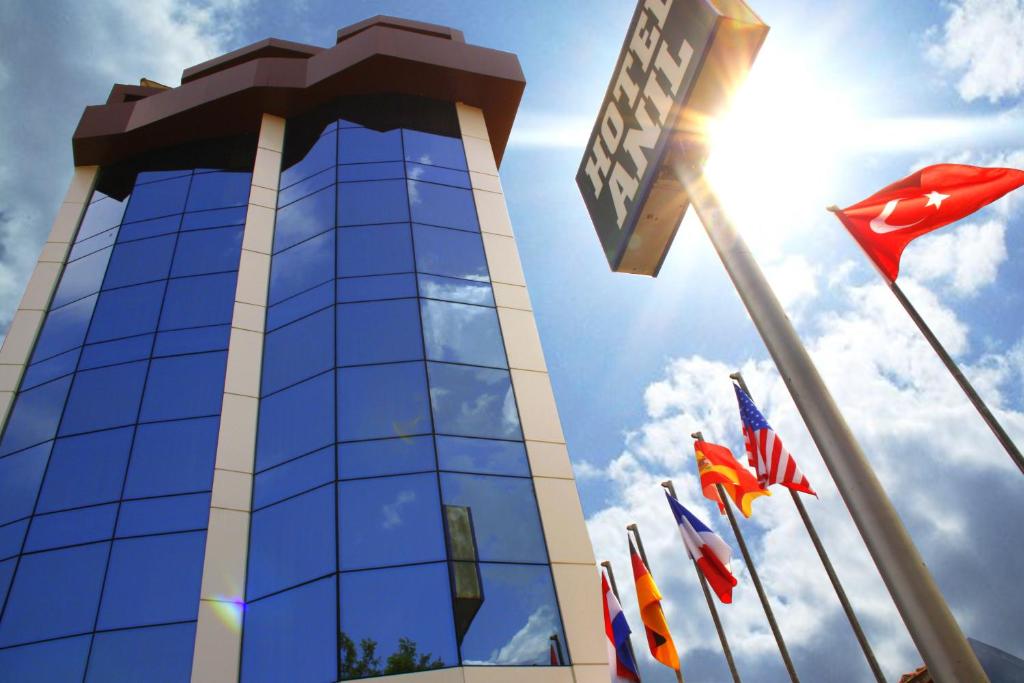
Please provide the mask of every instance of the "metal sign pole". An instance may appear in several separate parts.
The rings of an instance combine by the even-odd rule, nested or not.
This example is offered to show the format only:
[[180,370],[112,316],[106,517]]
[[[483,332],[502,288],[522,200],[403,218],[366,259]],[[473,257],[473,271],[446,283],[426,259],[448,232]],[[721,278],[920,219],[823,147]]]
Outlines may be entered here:
[[928,569],[799,338],[750,251],[726,215],[698,166],[681,164],[674,168],[710,239],[789,390],[886,585],[930,673],[937,683],[988,683],[988,679],[958,625]]
[[[863,651],[877,683],[887,683],[871,647],[862,629],[827,553],[807,512],[799,495],[796,491],[789,489],[793,501],[836,593],[846,616]],[[741,374],[737,372],[730,374],[730,378],[735,380],[747,396],[752,396]]]
[[[710,612],[723,649],[724,654],[734,683],[742,683],[725,633],[704,574],[700,569],[695,558],[690,558],[697,574]],[[673,482],[669,480],[661,483],[661,486],[667,489],[673,498],[677,498]]]

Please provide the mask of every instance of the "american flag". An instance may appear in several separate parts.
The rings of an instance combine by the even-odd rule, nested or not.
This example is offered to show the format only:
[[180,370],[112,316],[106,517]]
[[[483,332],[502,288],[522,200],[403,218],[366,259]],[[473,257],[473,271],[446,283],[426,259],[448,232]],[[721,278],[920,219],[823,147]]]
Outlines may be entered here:
[[745,445],[750,467],[756,471],[759,483],[764,489],[773,484],[779,484],[800,492],[817,495],[787,449],[748,395],[740,386],[734,384],[745,438]]

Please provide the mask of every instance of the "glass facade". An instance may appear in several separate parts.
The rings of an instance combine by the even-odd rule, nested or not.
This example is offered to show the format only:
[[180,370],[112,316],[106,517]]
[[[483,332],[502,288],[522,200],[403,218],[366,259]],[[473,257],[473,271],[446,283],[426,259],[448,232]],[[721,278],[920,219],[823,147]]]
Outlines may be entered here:
[[[0,681],[186,681],[190,676],[230,324],[251,173],[194,162],[167,171],[170,154],[160,164],[141,162],[131,168],[105,169],[81,223],[0,442]],[[250,162],[228,167],[251,169],[254,141],[224,143]]]
[[[551,637],[564,637],[461,142],[452,106],[446,104],[431,127],[401,122],[376,130],[346,117],[288,122],[271,267],[250,532],[241,671],[242,681],[333,681],[464,665],[551,665]],[[380,125],[384,116],[359,119]]]

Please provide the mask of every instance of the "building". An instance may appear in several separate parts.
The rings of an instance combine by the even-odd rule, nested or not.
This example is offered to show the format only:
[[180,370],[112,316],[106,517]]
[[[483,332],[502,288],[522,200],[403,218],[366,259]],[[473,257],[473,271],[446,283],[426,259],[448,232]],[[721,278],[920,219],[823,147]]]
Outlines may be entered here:
[[0,681],[258,681],[319,682],[386,674],[417,683],[607,681],[599,583],[497,171],[525,83],[516,56],[467,44],[457,30],[379,16],[339,31],[336,46],[325,48],[268,39],[185,70],[180,87],[115,85],[106,104],[87,108],[74,135],[74,178],[0,352],[3,433],[0,443]]

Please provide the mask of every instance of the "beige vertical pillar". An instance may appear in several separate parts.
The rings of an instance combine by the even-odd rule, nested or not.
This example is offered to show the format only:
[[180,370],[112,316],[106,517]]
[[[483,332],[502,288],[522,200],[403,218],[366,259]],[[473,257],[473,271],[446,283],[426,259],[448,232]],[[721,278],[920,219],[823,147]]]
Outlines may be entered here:
[[0,351],[0,431],[4,427],[13,401],[38,336],[77,231],[97,178],[99,166],[80,166],[75,167],[69,189],[59,209],[47,241],[44,245],[20,303],[14,315]]
[[[606,682],[608,674],[599,578],[574,478],[510,221],[483,116],[481,110],[458,103],[457,108],[487,260],[535,488],[575,680]],[[516,680],[568,680],[568,671],[549,670],[543,678],[527,677],[520,668]],[[498,682],[492,674],[486,680]]]
[[284,119],[264,113],[261,127],[245,224],[232,321],[205,554],[192,674],[194,683],[234,683],[238,680],[241,650],[241,621],[245,584],[263,341],[276,203],[284,134]]

